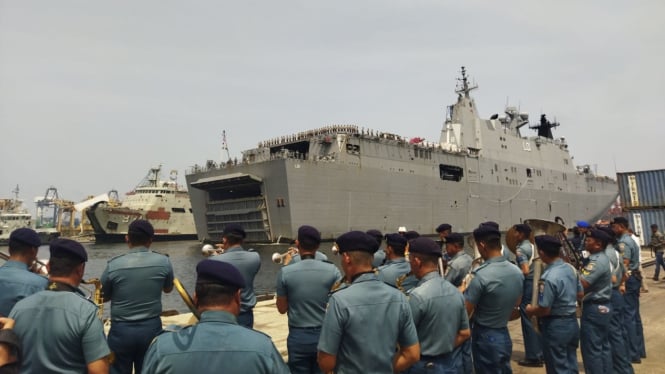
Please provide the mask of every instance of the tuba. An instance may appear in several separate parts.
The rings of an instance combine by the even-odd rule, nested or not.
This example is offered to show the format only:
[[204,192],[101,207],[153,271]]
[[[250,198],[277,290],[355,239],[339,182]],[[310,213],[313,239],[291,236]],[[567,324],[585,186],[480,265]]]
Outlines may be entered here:
[[102,284],[99,278],[94,278],[86,280],[82,280],[82,284],[94,285],[95,289],[92,293],[90,297],[94,303],[99,308],[97,313],[100,320],[103,318],[103,305],[104,301],[103,299]]

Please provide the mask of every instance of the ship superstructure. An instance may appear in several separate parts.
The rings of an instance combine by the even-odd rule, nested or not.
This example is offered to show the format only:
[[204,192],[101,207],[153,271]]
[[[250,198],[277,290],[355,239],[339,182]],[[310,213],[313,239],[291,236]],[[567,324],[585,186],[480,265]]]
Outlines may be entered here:
[[152,168],[136,188],[126,194],[125,200],[121,202],[111,199],[97,199],[88,209],[86,213],[94,230],[96,242],[123,242],[130,223],[135,220],[142,219],[149,220],[155,230],[154,241],[181,240],[189,240],[196,239],[196,235],[193,218],[191,204],[187,190],[181,188],[177,183],[177,172],[172,170],[169,181],[161,180],[161,166]]
[[470,232],[481,222],[490,220],[498,222],[502,230],[532,217],[553,219],[557,217],[567,222],[581,219],[592,220],[602,214],[614,201],[617,195],[617,184],[613,179],[594,175],[588,166],[575,167],[565,139],[552,137],[551,129],[559,125],[542,116],[536,127],[540,135],[528,137],[521,134],[521,129],[529,123],[529,116],[513,107],[506,108],[503,115],[494,115],[489,119],[481,119],[471,93],[473,89],[463,68],[457,89],[457,102],[448,108],[438,143],[366,129],[353,125],[332,125],[262,142],[255,148],[243,152],[242,160],[218,165],[210,161],[206,165],[193,167],[186,176],[199,240],[218,240],[225,224],[232,222],[243,224],[250,241],[265,242],[294,237],[299,226],[305,224],[317,227],[325,239],[332,239],[349,230],[377,229],[390,232],[402,225],[426,235],[434,232],[434,228],[442,222],[450,223],[457,232]]

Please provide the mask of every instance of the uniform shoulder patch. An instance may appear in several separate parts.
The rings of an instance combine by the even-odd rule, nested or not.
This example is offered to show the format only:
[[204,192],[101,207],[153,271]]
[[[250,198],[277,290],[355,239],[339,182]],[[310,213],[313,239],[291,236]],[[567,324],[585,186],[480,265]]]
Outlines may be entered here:
[[581,271],[583,275],[589,275],[594,270],[595,264],[594,262],[589,262]]

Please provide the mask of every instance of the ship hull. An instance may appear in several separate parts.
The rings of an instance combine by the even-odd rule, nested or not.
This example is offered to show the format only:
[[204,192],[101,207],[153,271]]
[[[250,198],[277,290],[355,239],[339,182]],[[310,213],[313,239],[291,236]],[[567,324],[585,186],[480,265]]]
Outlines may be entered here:
[[[190,234],[175,234],[171,235],[167,234],[163,235],[156,235],[152,238],[154,242],[171,241],[197,240],[197,235],[194,233]],[[117,234],[95,233],[95,243],[125,243],[125,234]]]

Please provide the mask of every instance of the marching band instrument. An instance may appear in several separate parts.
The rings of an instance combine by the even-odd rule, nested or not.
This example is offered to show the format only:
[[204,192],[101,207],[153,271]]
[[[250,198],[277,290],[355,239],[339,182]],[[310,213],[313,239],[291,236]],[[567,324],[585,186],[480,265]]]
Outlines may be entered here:
[[174,278],[174,285],[177,291],[189,309],[193,314],[197,320],[200,319],[200,314],[194,303],[192,298],[182,284],[177,278]]
[[103,299],[102,284],[99,278],[92,278],[90,279],[81,281],[82,284],[90,284],[94,285],[95,289],[91,294],[91,298],[94,303],[99,308],[97,313],[100,320],[103,318],[103,312],[104,308],[103,305],[104,301]]
[[214,246],[209,244],[205,244],[202,248],[201,250],[202,254],[204,257],[208,257],[221,254],[225,252],[225,249],[224,249],[222,244],[217,244]]
[[290,262],[293,256],[299,253],[297,248],[293,247],[290,247],[285,253],[281,254],[278,252],[273,253],[272,258],[272,260],[274,263],[286,265]]
[[[48,260],[41,260],[35,259],[33,263],[32,264],[28,266],[29,270],[34,273],[39,275],[43,275],[47,276],[48,274],[47,266]],[[10,256],[2,252],[0,252],[0,259],[6,261],[10,260]]]
[[[556,222],[539,219],[528,219],[523,222],[532,229],[530,241],[535,243],[535,236],[548,235],[558,237],[560,241],[566,228],[561,224]],[[533,274],[533,283],[531,299],[531,305],[537,305],[539,289],[538,285],[543,271],[543,265],[542,261],[538,255],[537,247],[534,243],[534,252],[532,256]],[[536,332],[540,333],[539,325],[537,316],[532,316],[530,317],[533,328]],[[562,250],[565,254],[565,251],[562,246]]]

